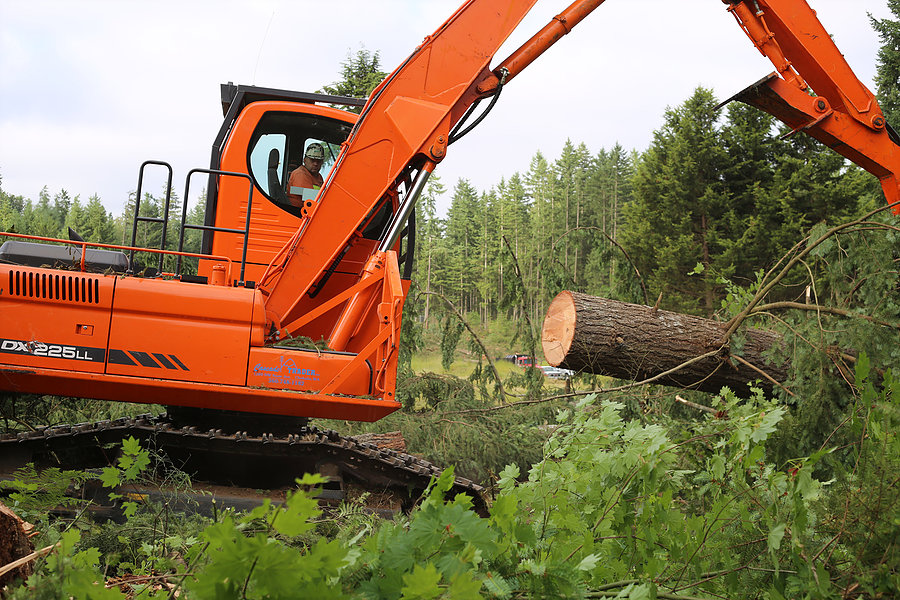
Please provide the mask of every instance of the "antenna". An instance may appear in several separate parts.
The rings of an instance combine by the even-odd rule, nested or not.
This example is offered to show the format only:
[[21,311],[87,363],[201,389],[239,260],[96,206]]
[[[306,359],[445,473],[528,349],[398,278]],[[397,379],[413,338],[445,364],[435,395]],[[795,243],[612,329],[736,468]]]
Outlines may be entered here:
[[253,85],[257,84],[256,83],[256,75],[262,51],[266,42],[271,25],[275,15],[276,10],[277,9],[273,8],[269,21],[259,48],[253,73],[251,80]]

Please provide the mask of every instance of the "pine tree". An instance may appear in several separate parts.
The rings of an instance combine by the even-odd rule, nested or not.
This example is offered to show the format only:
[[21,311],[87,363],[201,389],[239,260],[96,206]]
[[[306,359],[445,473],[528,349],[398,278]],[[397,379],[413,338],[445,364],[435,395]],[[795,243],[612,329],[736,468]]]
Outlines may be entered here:
[[461,178],[456,184],[448,215],[446,234],[449,252],[450,264],[446,265],[446,269],[450,296],[460,311],[467,312],[477,307],[476,292],[476,279],[479,272],[479,252],[481,229],[477,215],[480,204],[479,194],[469,181]]
[[48,237],[59,237],[63,226],[61,222],[57,220],[56,211],[51,207],[49,194],[45,187],[40,194],[38,202],[28,216],[26,227],[28,233],[39,236]]
[[[57,236],[65,237],[63,230],[70,208],[72,204],[72,200],[65,189],[63,189],[53,197],[53,205],[51,209],[54,220],[58,225]],[[42,197],[45,195],[46,187],[41,192]]]
[[622,241],[641,271],[648,279],[653,295],[663,291],[665,305],[679,311],[712,313],[716,306],[714,280],[704,273],[700,277],[688,275],[699,262],[707,270],[725,271],[727,265],[718,264],[725,215],[729,205],[721,177],[727,158],[721,142],[719,128],[716,123],[715,98],[710,90],[700,88],[678,108],[667,110],[664,127],[654,133],[654,140],[643,156],[634,176],[634,200],[627,208],[627,227],[622,230]]
[[561,232],[557,232],[558,220],[554,216],[556,209],[555,178],[550,164],[541,152],[537,152],[532,159],[524,181],[529,203],[532,230],[527,250],[525,263],[521,265],[526,278],[525,285],[535,292],[532,296],[532,304],[529,308],[530,315],[534,321],[543,311],[547,299],[553,297],[548,290],[556,285],[548,283],[560,280],[559,266],[554,263],[551,250],[555,240]]
[[[333,95],[361,98],[366,98],[388,74],[380,68],[380,55],[378,51],[370,52],[364,48],[360,48],[353,56],[348,53],[346,60],[341,63],[341,80],[331,85],[323,86],[321,92]],[[360,108],[351,108],[352,112],[360,112]]]
[[[615,245],[623,218],[622,209],[631,199],[631,183],[635,159],[618,143],[610,150],[601,149],[594,158],[587,185],[589,190],[582,225],[589,228],[585,233],[585,284],[582,290],[588,293],[629,301],[644,301],[642,297],[635,297],[627,292],[633,271],[624,259],[620,248]],[[620,268],[623,263],[627,268]]]
[[887,0],[887,5],[896,19],[876,19],[869,15],[872,26],[879,35],[882,44],[878,56],[878,66],[875,80],[878,99],[885,116],[889,123],[896,129],[900,130],[900,0]]
[[525,186],[519,173],[515,173],[507,180],[501,180],[496,189],[496,203],[499,250],[497,265],[499,307],[506,311],[506,316],[514,320],[520,319],[524,299],[521,295],[522,287],[515,270],[517,264],[521,261],[526,262],[532,235],[531,221]]
[[418,283],[418,288],[425,292],[423,318],[423,327],[427,331],[431,315],[433,284],[433,272],[436,267],[436,259],[441,251],[440,242],[443,232],[444,222],[438,218],[436,206],[437,198],[443,195],[446,190],[438,175],[432,175],[422,195],[416,210],[417,234],[415,269],[416,274],[414,278]]
[[[588,173],[591,160],[590,154],[584,142],[576,146],[568,139],[563,148],[561,156],[554,164],[557,175],[557,189],[559,209],[554,213],[554,218],[559,221],[558,228],[560,237],[554,240],[554,251],[565,272],[565,280],[571,282],[571,286],[578,287],[583,276],[580,270],[583,254],[580,247],[580,242],[583,236],[580,230],[582,210],[586,202]],[[559,291],[549,290],[552,296]]]

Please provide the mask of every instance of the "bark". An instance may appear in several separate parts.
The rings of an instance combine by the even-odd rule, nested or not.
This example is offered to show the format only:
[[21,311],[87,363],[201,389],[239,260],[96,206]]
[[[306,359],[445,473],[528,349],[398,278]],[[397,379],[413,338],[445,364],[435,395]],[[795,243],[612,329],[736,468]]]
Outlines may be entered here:
[[[0,501],[0,569],[32,553],[34,548],[28,536],[33,527],[21,519]],[[17,579],[25,579],[33,573],[32,564],[28,562],[0,575],[0,588]]]
[[370,443],[376,445],[378,448],[392,450],[405,453],[407,450],[405,439],[401,431],[397,431],[382,433],[366,433],[355,436],[356,441]]
[[[550,304],[543,325],[542,344],[545,357],[549,364],[578,371],[610,376],[620,379],[642,381],[666,372],[691,359],[720,349],[726,329],[725,324],[709,319],[596,297],[575,292],[563,291]],[[725,385],[741,396],[749,396],[749,384],[753,383],[767,392],[777,385],[766,376],[780,383],[787,378],[787,364],[777,365],[764,357],[766,351],[780,345],[782,340],[779,334],[762,330],[748,329],[736,335],[730,344],[713,356],[691,364],[655,381],[661,384],[716,393]]]

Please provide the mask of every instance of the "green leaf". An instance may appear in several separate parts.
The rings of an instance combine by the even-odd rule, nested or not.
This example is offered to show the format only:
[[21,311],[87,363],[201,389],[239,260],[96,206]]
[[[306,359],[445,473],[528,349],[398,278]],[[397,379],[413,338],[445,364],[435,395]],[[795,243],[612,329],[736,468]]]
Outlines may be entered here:
[[768,548],[771,553],[779,549],[785,533],[786,524],[782,522],[771,528],[768,535]]
[[479,593],[483,583],[475,578],[471,572],[463,572],[456,576],[452,579],[448,590],[447,595],[450,600],[479,600],[483,597]]
[[781,408],[776,408],[766,412],[760,413],[759,418],[750,436],[751,441],[757,442],[764,441],[772,433],[776,431],[777,425],[782,419],[786,411]]
[[128,439],[123,440],[122,446],[122,450],[124,454],[131,455],[136,455],[141,452],[141,447],[139,441],[131,435]]
[[483,586],[492,594],[501,598],[508,598],[512,592],[512,588],[502,576],[488,572],[483,582]]
[[121,472],[117,469],[113,467],[104,467],[98,477],[104,487],[111,488],[117,487],[121,482]]
[[140,475],[150,464],[150,458],[149,451],[142,449],[138,440],[131,436],[123,441],[122,450],[122,456],[118,459],[118,464],[121,471],[120,478],[123,481],[135,481]]
[[285,504],[277,514],[273,525],[276,531],[287,536],[295,536],[310,530],[314,525],[310,523],[311,519],[321,514],[317,501],[311,497],[309,493],[302,491],[298,491],[288,496]]
[[596,566],[600,558],[600,555],[594,554],[589,554],[582,559],[576,568],[581,571],[589,571],[593,570]]
[[[827,225],[823,222],[819,222],[810,229],[807,248],[811,247],[813,243],[821,238],[828,230]],[[820,243],[820,244],[810,251],[811,256],[816,256],[821,257],[827,255],[833,246],[834,244],[834,237],[829,237]]]
[[304,486],[313,487],[321,485],[327,482],[326,478],[320,474],[316,473],[316,474],[305,473],[301,478],[296,479],[296,484],[299,486]]
[[128,502],[122,502],[123,512],[127,520],[128,519],[132,518],[136,513],[139,505],[135,502],[129,501]]
[[508,464],[500,473],[500,477],[498,483],[501,489],[506,489],[514,486],[520,474],[520,468],[515,464]]
[[424,567],[417,565],[415,566],[412,573],[402,576],[404,585],[401,591],[401,598],[405,600],[417,600],[421,599],[426,600],[436,597],[441,594],[441,589],[439,586],[441,579],[441,575],[433,564],[429,563]]
[[241,523],[249,523],[255,520],[267,518],[272,509],[272,503],[269,498],[265,498],[260,505],[253,508],[250,512],[240,517]]
[[855,367],[855,376],[858,387],[868,378],[871,369],[870,360],[866,352],[861,352],[857,360]]

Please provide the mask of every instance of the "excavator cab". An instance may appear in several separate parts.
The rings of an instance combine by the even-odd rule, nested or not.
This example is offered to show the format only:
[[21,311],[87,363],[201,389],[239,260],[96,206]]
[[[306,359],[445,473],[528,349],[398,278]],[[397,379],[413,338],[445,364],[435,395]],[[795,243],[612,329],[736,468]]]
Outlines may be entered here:
[[[356,122],[357,114],[336,107],[352,108],[362,106],[363,100],[240,85],[228,84],[221,85],[224,120],[214,143],[210,163],[205,225],[202,253],[228,257],[238,263],[243,258],[244,230],[248,228],[245,280],[257,282],[272,259],[302,224],[317,193],[317,189],[290,190],[290,174],[302,164],[305,151],[314,142],[325,150],[320,172],[325,179],[334,166],[341,148]],[[200,260],[198,273],[208,278],[217,262]],[[249,179],[227,175],[222,173],[249,174]]]

